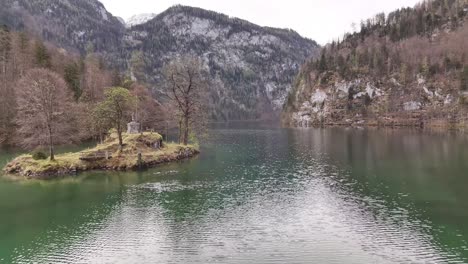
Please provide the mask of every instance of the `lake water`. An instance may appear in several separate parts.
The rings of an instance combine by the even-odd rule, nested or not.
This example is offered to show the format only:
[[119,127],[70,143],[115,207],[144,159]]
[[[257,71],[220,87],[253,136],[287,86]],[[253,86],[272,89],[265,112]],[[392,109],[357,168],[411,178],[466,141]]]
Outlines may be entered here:
[[[219,129],[212,130],[210,139],[203,144],[201,155],[195,159],[142,172],[118,173],[92,172],[73,178],[48,182],[21,182],[0,178],[0,263],[371,263],[468,263],[468,141],[466,137],[449,133],[435,134],[398,130],[371,131],[338,129]],[[0,155],[0,166],[17,153],[2,151]]]

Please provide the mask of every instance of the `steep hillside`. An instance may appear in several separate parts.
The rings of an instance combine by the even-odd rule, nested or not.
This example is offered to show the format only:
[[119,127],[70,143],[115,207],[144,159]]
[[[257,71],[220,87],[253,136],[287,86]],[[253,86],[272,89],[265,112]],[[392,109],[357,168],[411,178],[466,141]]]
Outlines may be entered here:
[[262,118],[275,112],[279,113],[286,99],[286,95],[291,89],[291,84],[301,65],[308,58],[315,55],[318,47],[315,42],[302,37],[294,31],[261,27],[245,21],[201,9],[182,6],[176,6],[159,15],[147,23],[135,26],[128,30],[124,42],[128,62],[138,50],[144,66],[143,75],[133,74],[138,78],[153,84],[158,88],[161,84],[161,68],[164,63],[175,57],[185,54],[193,54],[202,58],[214,79],[211,96],[212,108],[211,117],[218,120]]
[[84,54],[92,48],[102,54],[107,63],[127,73],[140,82],[146,82],[153,87],[155,96],[163,98],[160,92],[162,83],[161,70],[164,64],[173,58],[189,54],[201,57],[213,78],[210,109],[210,114],[213,119],[221,120],[265,118],[279,114],[301,65],[308,59],[318,55],[318,45],[313,41],[302,37],[294,31],[261,27],[248,22],[198,8],[175,6],[144,23],[151,15],[142,20],[138,16],[127,29],[120,19],[111,15],[98,0],[39,0],[35,1],[17,0],[0,0],[0,24],[5,24],[14,29],[31,31],[46,40],[68,49],[74,49]]
[[82,53],[92,47],[95,51],[105,52],[111,50],[118,50],[120,46],[122,36],[124,32],[124,25],[115,17],[110,14],[98,0],[36,0],[32,1],[28,0],[0,0],[0,24],[5,24],[15,30],[27,30],[48,41],[52,42],[68,49],[75,49]]
[[342,41],[332,43],[323,49],[319,59],[309,61],[302,68],[288,99],[283,118],[285,123],[295,126],[328,125],[382,125],[405,126],[457,126],[466,121],[468,90],[468,25],[467,21],[468,5],[466,0],[435,0],[422,3],[413,8],[401,9],[386,15],[380,14],[362,23],[360,32],[346,35]]

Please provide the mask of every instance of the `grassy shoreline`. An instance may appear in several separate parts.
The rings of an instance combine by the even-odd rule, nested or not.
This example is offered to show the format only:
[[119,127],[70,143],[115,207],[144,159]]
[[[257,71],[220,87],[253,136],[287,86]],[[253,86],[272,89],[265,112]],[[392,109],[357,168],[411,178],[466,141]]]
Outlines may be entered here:
[[106,141],[93,148],[78,152],[62,154],[56,156],[54,161],[46,160],[34,160],[30,154],[21,155],[7,164],[3,170],[7,175],[20,176],[29,179],[51,179],[75,175],[80,172],[95,170],[118,171],[127,171],[153,167],[162,164],[178,161],[196,156],[199,152],[197,147],[191,145],[187,146],[171,143],[160,146],[162,142],[162,136],[156,133],[145,133],[133,135],[124,134],[123,139],[124,147],[120,149],[117,138],[115,134],[111,135]]

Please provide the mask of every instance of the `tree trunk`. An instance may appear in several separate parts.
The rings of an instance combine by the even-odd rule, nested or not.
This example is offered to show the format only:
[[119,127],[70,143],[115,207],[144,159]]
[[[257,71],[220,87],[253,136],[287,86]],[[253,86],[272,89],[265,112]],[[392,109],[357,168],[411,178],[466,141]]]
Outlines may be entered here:
[[122,131],[121,126],[122,125],[118,124],[117,129],[119,144],[121,152],[123,148],[123,146]]
[[49,146],[50,160],[53,161],[55,160],[54,152],[54,149],[52,145]]
[[184,132],[183,145],[188,145],[189,129],[189,120],[188,116],[185,116],[184,119]]
[[180,117],[179,122],[179,133],[178,137],[179,139],[179,144],[183,143],[182,142],[182,128],[183,130],[182,125],[182,120]]
[[51,161],[55,160],[54,151],[53,143],[52,130],[49,124],[48,128],[49,136],[49,149],[50,159]]

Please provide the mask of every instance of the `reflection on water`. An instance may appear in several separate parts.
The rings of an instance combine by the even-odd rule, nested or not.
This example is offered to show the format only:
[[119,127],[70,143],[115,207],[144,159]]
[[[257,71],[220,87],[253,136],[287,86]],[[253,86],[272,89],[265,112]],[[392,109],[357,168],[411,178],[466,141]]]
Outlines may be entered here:
[[203,147],[203,154],[194,160],[137,173],[113,173],[95,172],[60,181],[20,183],[0,180],[0,259],[5,262],[28,263],[34,262],[93,263],[320,263],[468,263],[468,195],[464,189],[468,183],[468,140],[463,136],[426,134],[413,131],[365,131],[337,129],[290,130],[276,129],[223,129],[213,130],[210,139]]

